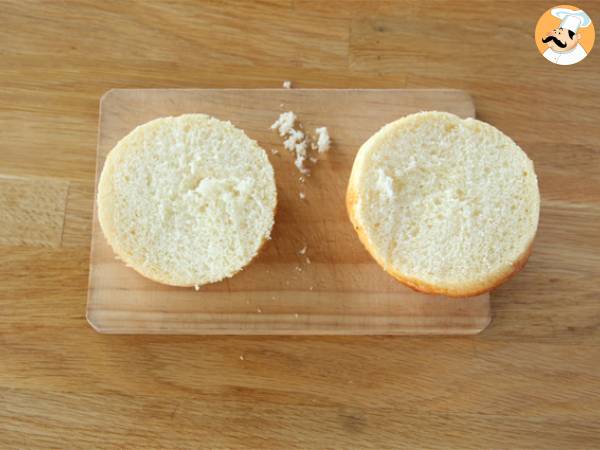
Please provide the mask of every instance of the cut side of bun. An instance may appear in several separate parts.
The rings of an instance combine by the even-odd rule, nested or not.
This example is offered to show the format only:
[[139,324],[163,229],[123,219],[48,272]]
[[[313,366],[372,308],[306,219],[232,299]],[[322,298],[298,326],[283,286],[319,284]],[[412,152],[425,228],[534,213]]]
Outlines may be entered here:
[[269,237],[274,223],[274,213],[277,199],[274,173],[265,151],[242,131],[231,124],[203,114],[187,114],[182,116],[160,118],[139,126],[122,139],[108,155],[101,174],[98,187],[98,217],[104,234],[117,256],[143,276],[164,284],[179,286],[198,286],[231,277],[249,263]]
[[524,266],[530,253],[538,223],[540,200],[537,179],[532,162],[516,143],[493,126],[474,119],[462,119],[450,113],[424,112],[407,116],[385,126],[368,140],[359,150],[354,163],[348,187],[346,200],[349,216],[361,241],[376,261],[397,280],[421,292],[457,297],[478,295],[496,287]]

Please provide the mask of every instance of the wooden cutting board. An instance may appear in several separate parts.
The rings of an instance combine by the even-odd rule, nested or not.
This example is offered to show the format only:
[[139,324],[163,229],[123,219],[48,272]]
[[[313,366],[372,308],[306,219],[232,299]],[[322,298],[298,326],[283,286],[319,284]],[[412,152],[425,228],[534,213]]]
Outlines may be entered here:
[[[98,331],[106,333],[219,334],[356,334],[458,335],[479,333],[491,320],[488,294],[463,300],[419,294],[398,283],[376,264],[360,243],[347,217],[344,201],[346,187],[355,154],[362,143],[383,125],[404,115],[423,110],[445,110],[465,117],[474,116],[474,105],[468,93],[455,90],[312,90],[294,89],[226,90],[110,90],[101,100],[96,182],[107,154],[120,139],[136,126],[157,117],[195,112],[207,113],[242,128],[266,150],[275,169],[279,203],[272,237],[258,257],[243,271],[230,279],[195,290],[161,285],[142,277],[115,258],[101,231],[95,210],[92,236],[87,313],[88,322]],[[296,113],[305,130],[311,132],[318,126],[327,126],[333,141],[332,149],[313,167],[311,176],[302,184],[291,154],[282,148],[282,139],[269,128],[281,112],[290,110]],[[306,255],[298,253],[306,246]]]

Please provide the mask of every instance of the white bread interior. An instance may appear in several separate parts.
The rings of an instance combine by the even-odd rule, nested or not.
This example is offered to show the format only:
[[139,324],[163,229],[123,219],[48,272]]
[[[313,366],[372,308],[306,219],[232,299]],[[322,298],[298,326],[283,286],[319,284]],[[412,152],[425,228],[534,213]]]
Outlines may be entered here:
[[495,287],[521,268],[527,260],[538,225],[540,197],[533,163],[515,142],[491,125],[474,119],[462,119],[450,113],[436,112],[423,112],[407,116],[383,127],[360,148],[354,163],[349,183],[346,202],[350,218],[364,246],[385,270],[400,281],[419,291],[457,297],[477,295]]
[[160,118],[139,126],[122,139],[108,155],[99,181],[98,192],[98,217],[105,236],[118,257],[141,274],[160,283],[179,286],[196,286],[218,281],[233,275],[249,263],[269,237],[273,225],[277,196],[273,169],[264,150],[241,130],[231,124],[203,114],[187,114],[182,116]]

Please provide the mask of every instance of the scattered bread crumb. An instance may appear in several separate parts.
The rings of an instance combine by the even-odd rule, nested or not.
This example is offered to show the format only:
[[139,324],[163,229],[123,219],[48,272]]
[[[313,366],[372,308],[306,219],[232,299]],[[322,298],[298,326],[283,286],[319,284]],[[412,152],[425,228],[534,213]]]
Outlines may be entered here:
[[296,157],[295,164],[298,169],[301,173],[308,173],[308,169],[304,165],[305,160],[306,162],[307,156],[306,145],[306,141],[302,141],[295,144]]
[[295,267],[296,271],[301,272],[302,270],[303,269],[299,266],[297,266]]
[[290,89],[292,86],[292,82],[289,80],[285,80],[283,83],[283,88],[288,89]]
[[258,313],[262,313],[262,309],[259,307],[258,306],[257,311]]
[[[307,156],[307,146],[306,141],[303,141],[299,139],[296,142],[294,149],[295,149],[297,155],[298,155],[304,160],[306,160]],[[304,135],[301,131],[296,132],[300,135],[301,139],[305,136]]]
[[271,125],[271,129],[277,130],[282,137],[289,133],[293,129],[296,119],[296,115],[291,111],[283,112],[275,122]]
[[311,291],[315,288],[312,286],[310,286],[309,289]]
[[306,262],[307,264],[311,264],[311,261],[309,257],[307,255],[306,258]]
[[273,149],[272,147],[271,152],[273,154],[277,154],[280,152],[276,149]]
[[300,155],[297,155],[295,161],[295,165],[300,172],[306,175],[310,172],[309,171],[305,166],[304,168],[304,163],[305,159]]
[[241,355],[240,354],[239,359],[243,361],[245,359],[243,355]]
[[298,312],[297,314],[296,312],[294,315],[295,318],[298,318],[299,316]]
[[[319,127],[315,129],[317,142],[312,141],[302,130],[304,126],[300,123],[297,124],[299,130],[295,128],[297,120],[296,114],[291,111],[287,111],[280,114],[279,118],[271,125],[271,129],[277,130],[280,136],[285,138],[283,144],[284,148],[291,152],[295,152],[296,157],[294,163],[298,170],[304,175],[310,175],[310,170],[305,166],[305,162],[308,158],[315,165],[318,161],[317,157],[312,156],[308,157],[308,149],[316,150],[320,153],[327,152],[330,148],[331,140],[326,127]],[[284,87],[291,87],[291,82],[285,81]],[[304,182],[304,178],[302,176],[299,181]],[[280,103],[280,108],[284,105]],[[289,82],[289,86],[285,85]]]
[[298,180],[299,180],[299,182],[303,183],[305,182],[305,178],[304,176],[300,176]]
[[289,151],[295,151],[296,156],[295,161],[295,165],[302,174],[309,174],[308,168],[304,167],[304,163],[307,158],[307,148],[308,142],[305,135],[302,131],[294,129],[297,117],[292,111],[288,111],[281,114],[277,120],[271,125],[271,129],[274,129],[278,131],[279,135],[286,138],[283,144],[285,149]]
[[306,197],[304,192],[300,192],[299,195],[300,199],[303,200],[306,198]]
[[[304,135],[303,131],[298,131],[292,128],[288,133],[288,137],[283,144],[285,149],[289,151],[297,150],[295,151],[298,152],[298,148],[302,149],[301,144],[303,143]],[[297,147],[300,145],[301,147]],[[305,151],[304,154],[305,156]]]
[[301,255],[304,255],[306,253],[307,249],[307,245],[303,245],[305,246],[301,249],[300,249],[298,253]]
[[316,134],[317,132],[318,138],[317,145],[319,153],[323,153],[328,151],[330,147],[331,141],[330,137],[328,133],[327,127],[321,127],[315,129]]
[[196,284],[195,286],[194,284],[194,287],[195,291],[199,291],[200,290],[200,286]]

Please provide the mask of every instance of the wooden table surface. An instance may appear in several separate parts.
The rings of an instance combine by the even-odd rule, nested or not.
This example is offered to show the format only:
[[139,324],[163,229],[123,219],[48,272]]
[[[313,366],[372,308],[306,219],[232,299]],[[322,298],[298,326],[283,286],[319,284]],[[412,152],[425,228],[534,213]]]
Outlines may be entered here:
[[[600,448],[600,47],[575,66],[553,66],[538,54],[532,37],[537,18],[552,4],[545,1],[421,1],[391,2],[290,0],[251,2],[18,1],[0,3],[0,404],[0,447],[5,448],[478,448]],[[220,337],[112,336],[94,333],[84,318],[87,284],[99,96],[116,87],[278,87],[287,78],[299,87],[460,88],[472,93],[479,117],[511,135],[535,161],[542,195],[540,228],[531,260],[522,273],[492,293],[494,322],[481,336],[454,338],[359,337]],[[600,23],[600,2],[578,1],[578,5]]]

